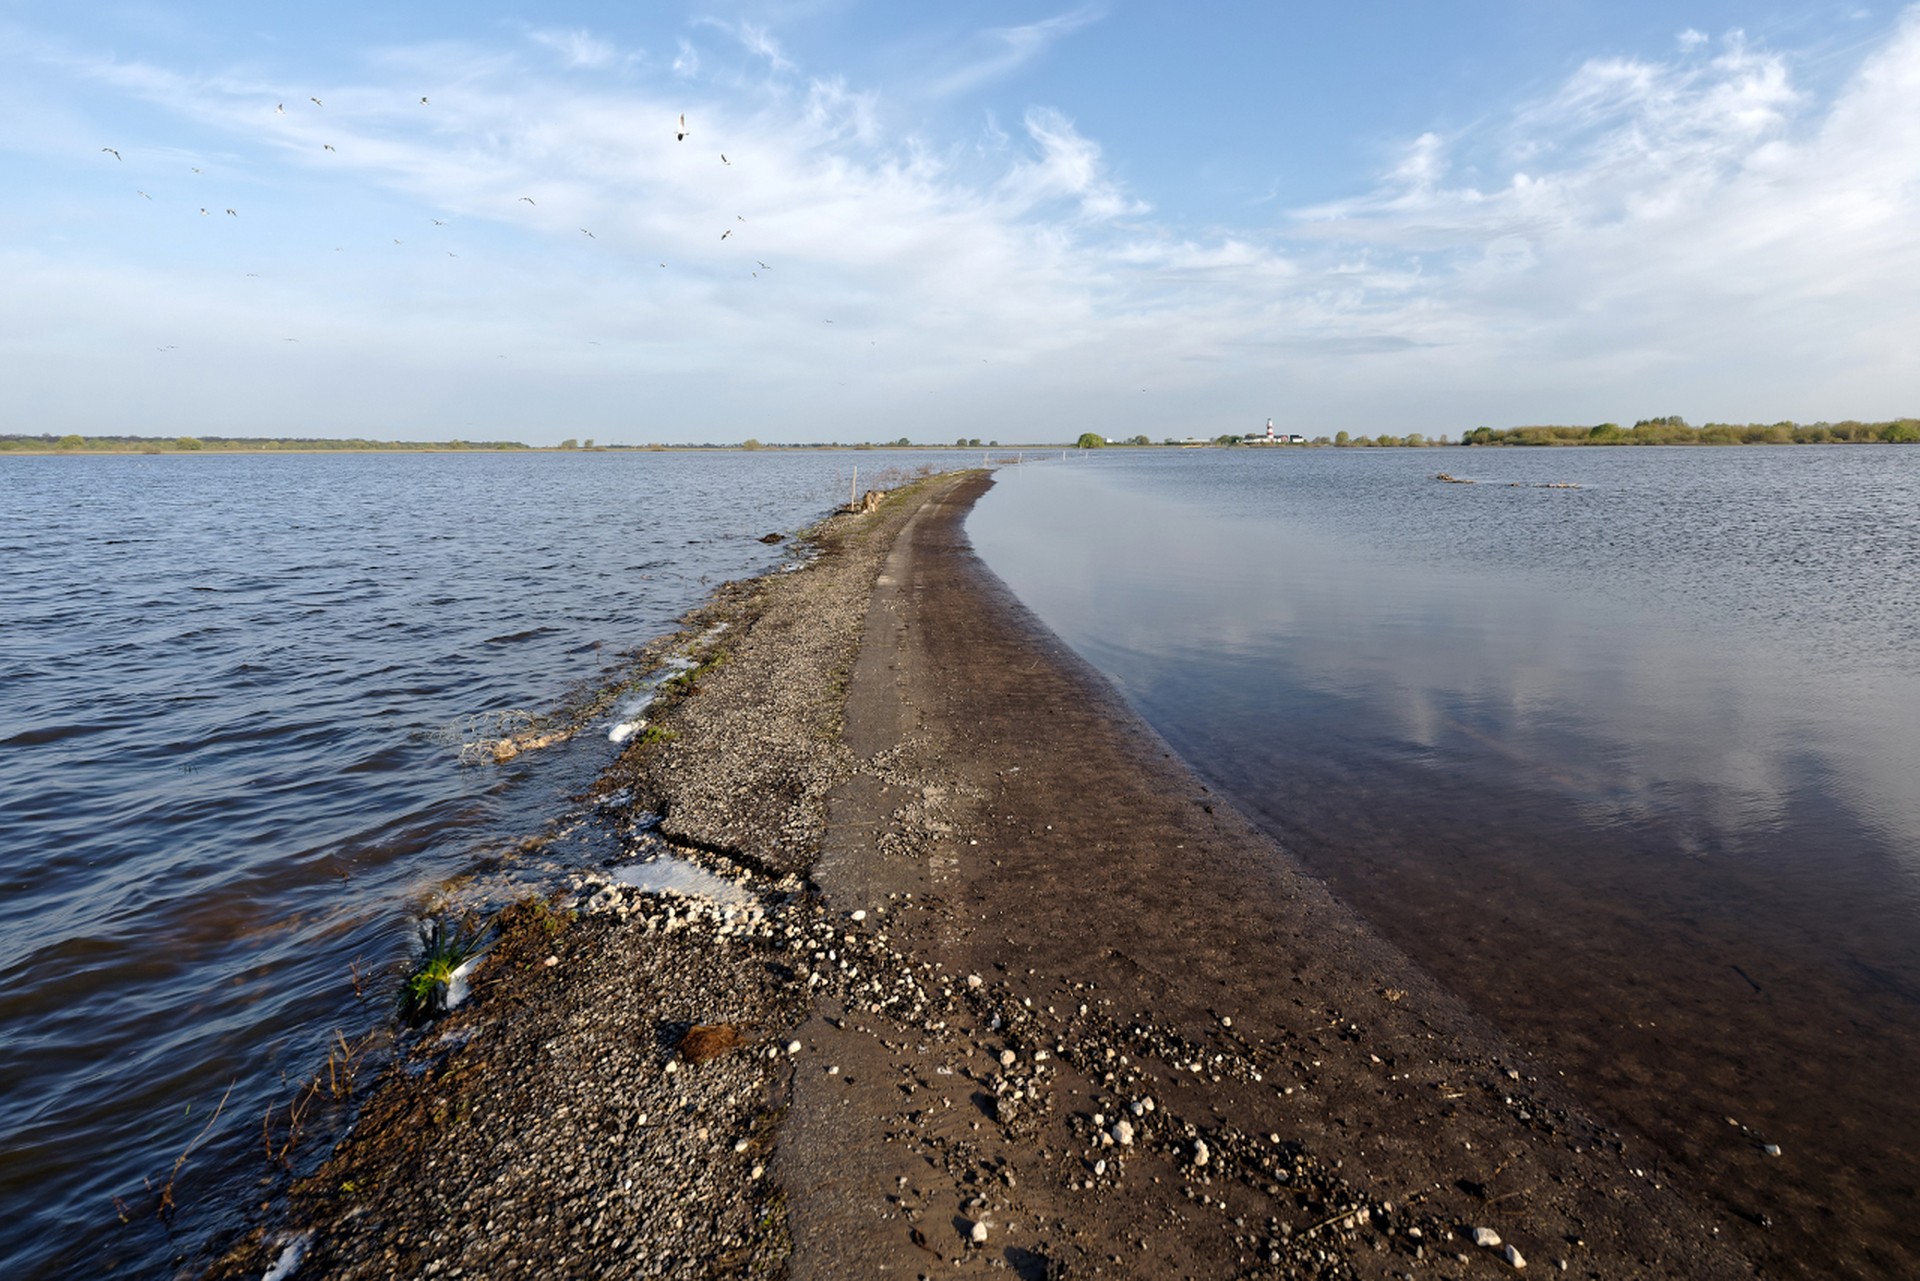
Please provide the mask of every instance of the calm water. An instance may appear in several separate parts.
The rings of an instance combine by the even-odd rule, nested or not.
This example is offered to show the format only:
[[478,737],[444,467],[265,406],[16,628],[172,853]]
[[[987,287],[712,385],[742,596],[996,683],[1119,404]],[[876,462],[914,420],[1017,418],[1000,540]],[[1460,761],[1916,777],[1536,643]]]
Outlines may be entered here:
[[[323,1063],[336,1030],[353,1039],[389,1025],[397,975],[416,947],[416,919],[453,876],[539,870],[608,854],[607,835],[569,800],[616,751],[602,727],[503,767],[459,764],[460,729],[486,711],[548,708],[627,649],[665,631],[719,581],[776,567],[788,554],[756,537],[808,524],[845,497],[852,468],[919,467],[925,456],[867,453],[8,458],[0,470],[0,1068],[0,1276],[166,1275],[271,1185],[262,1121]],[[205,1129],[177,1184],[172,1224],[156,1219],[150,1191]],[[564,834],[536,857],[514,855],[522,837]],[[319,1115],[296,1160],[323,1148],[327,1117]]]
[[[1611,1113],[1659,1145],[1648,1165],[1676,1164],[1709,1183],[1734,1231],[1788,1274],[1885,1276],[1920,1273],[1920,685],[1920,449],[1828,448],[1130,452],[1002,473],[968,527],[985,561],[1050,625],[1115,682],[1169,741],[1408,951]],[[1441,469],[1482,483],[1439,484]]]

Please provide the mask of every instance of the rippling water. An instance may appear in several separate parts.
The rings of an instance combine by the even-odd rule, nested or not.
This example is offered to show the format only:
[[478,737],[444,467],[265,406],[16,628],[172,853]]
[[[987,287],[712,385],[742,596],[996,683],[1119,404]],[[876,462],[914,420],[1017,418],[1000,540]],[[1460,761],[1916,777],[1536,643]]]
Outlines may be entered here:
[[[626,649],[666,630],[718,582],[774,568],[788,553],[756,538],[808,524],[845,496],[852,468],[919,467],[924,455],[672,453],[15,458],[0,460],[0,689],[0,1207],[0,1276],[159,1275],[229,1227],[269,1176],[262,1121],[323,1063],[336,1031],[355,1039],[390,1022],[395,972],[416,947],[415,916],[452,876],[515,864],[521,837],[562,834],[540,857],[548,862],[604,853],[569,799],[618,750],[599,732],[499,767],[458,764],[459,727],[489,710],[547,708]],[[174,1189],[172,1222],[156,1217],[153,1193],[204,1129]]]
[[[1110,677],[1167,739],[1417,959],[1715,1190],[1735,1227],[1767,1221],[1790,1274],[1908,1275],[1920,1265],[1920,842],[1920,668],[1920,448],[1137,451],[1003,474],[968,525],[981,556],[1050,626]],[[1792,1160],[1761,1160],[1753,1133],[1769,1135]],[[1441,467],[1480,484],[1438,483]]]

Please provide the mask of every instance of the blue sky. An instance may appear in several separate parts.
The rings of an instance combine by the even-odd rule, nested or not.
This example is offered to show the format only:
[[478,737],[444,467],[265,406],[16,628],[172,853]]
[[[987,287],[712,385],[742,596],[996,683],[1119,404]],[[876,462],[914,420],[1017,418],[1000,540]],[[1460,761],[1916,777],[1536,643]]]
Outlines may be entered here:
[[1920,284],[1920,6],[1587,3],[912,5],[816,0],[758,4],[66,4],[0,0],[0,431],[620,441],[1068,440],[1085,430],[1158,438],[1254,429],[1453,434],[1480,424],[1880,418],[1920,413],[1920,346],[1908,337]]

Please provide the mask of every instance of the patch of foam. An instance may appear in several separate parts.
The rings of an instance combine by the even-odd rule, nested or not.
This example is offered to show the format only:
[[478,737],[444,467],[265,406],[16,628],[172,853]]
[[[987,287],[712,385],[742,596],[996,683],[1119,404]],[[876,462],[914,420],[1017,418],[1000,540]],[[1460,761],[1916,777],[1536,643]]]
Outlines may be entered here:
[[464,962],[450,973],[447,980],[446,1009],[451,1010],[457,1007],[467,999],[470,991],[469,976],[481,958],[476,956]]
[[739,885],[686,860],[667,855],[660,855],[646,861],[609,869],[611,880],[647,893],[670,893],[707,898],[723,905],[744,906],[751,902],[752,895]]
[[272,1266],[263,1276],[262,1281],[285,1281],[295,1273],[303,1259],[310,1240],[310,1234],[302,1234],[288,1243],[278,1256]]
[[637,694],[615,709],[613,715],[614,723],[608,733],[609,740],[615,743],[623,742],[646,724],[644,714],[657,697],[657,688],[649,688]]

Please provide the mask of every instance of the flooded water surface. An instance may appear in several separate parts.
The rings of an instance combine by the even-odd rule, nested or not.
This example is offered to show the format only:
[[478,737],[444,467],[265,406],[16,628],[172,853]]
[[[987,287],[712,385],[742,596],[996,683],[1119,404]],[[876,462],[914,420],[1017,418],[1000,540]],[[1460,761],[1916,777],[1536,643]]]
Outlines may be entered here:
[[1710,1186],[1731,1230],[1787,1274],[1889,1276],[1920,1273],[1920,841],[1920,668],[1920,449],[1707,449],[1139,451],[1002,474],[968,527],[983,558],[1041,618],[1109,677],[1181,754],[1406,950],[1601,1108],[1650,1142],[1647,1169],[1680,1168]]
[[462,743],[557,705],[570,688],[616,669],[616,654],[664,632],[720,581],[777,568],[791,553],[759,536],[798,529],[845,500],[852,475],[922,464],[919,454],[576,453],[572,454],[0,458],[0,689],[0,1276],[165,1275],[239,1223],[286,1172],[325,1148],[331,1091],[290,1131],[286,1108],[341,1046],[376,1064],[401,972],[417,952],[419,921],[463,877],[508,881],[628,853],[574,800],[646,713],[637,687],[573,740],[505,762],[462,761]]

